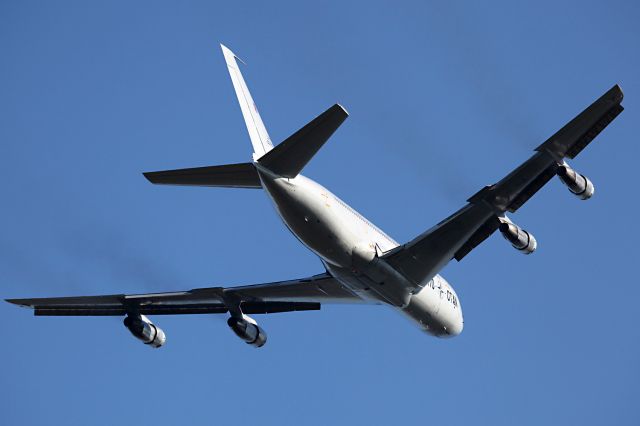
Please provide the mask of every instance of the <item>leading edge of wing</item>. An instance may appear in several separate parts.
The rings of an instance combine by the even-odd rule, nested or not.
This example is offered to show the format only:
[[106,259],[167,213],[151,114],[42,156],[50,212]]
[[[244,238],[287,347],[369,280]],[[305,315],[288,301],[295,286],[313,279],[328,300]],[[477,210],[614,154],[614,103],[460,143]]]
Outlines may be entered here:
[[365,301],[348,290],[327,273],[300,279],[236,287],[218,287],[202,288],[179,292],[139,294],[131,295],[119,294],[113,295],[18,299],[6,299],[7,302],[34,310],[35,315],[76,316],[94,316],[123,315],[130,313],[149,315],[201,314],[222,313],[228,312],[228,303],[240,303],[243,311],[248,314],[283,312],[320,309],[320,304],[339,303],[365,303]]

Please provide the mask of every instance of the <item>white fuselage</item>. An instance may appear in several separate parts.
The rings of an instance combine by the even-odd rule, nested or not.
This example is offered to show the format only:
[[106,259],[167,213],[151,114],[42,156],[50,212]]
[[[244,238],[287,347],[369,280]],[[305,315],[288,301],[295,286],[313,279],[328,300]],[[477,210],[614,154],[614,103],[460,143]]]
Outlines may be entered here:
[[291,179],[278,176],[255,163],[264,188],[273,202],[279,215],[290,230],[303,244],[321,258],[328,272],[347,288],[364,299],[391,305],[419,324],[421,328],[431,334],[442,337],[459,335],[462,330],[463,322],[461,306],[456,293],[445,279],[438,274],[417,287],[380,258],[382,254],[398,246],[396,242],[332,193],[314,181],[301,175]]

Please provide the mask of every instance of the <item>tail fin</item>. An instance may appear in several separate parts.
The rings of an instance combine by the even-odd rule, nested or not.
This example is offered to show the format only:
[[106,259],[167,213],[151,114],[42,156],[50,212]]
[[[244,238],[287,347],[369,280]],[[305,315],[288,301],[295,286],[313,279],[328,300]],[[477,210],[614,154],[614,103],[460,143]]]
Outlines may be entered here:
[[224,56],[233,84],[242,112],[253,147],[254,153],[254,160],[256,160],[264,155],[272,149],[273,145],[246,84],[236,61],[237,56],[225,46],[221,44],[221,46]]
[[347,112],[340,104],[335,104],[259,159],[258,163],[282,177],[293,178],[298,175],[303,168],[345,120],[348,116]]

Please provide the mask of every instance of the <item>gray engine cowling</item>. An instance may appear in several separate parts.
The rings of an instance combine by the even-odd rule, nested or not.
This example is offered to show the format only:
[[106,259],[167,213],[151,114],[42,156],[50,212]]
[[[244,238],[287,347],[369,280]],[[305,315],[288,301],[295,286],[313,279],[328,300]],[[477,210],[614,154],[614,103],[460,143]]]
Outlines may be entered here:
[[525,254],[531,254],[537,249],[537,242],[533,235],[511,222],[502,222],[499,227],[499,229],[504,238],[511,243],[514,248]]
[[124,324],[132,334],[132,335],[151,347],[158,348],[162,346],[166,343],[166,336],[162,329],[161,329],[154,324],[144,315],[128,315],[124,320]]
[[230,317],[227,322],[229,326],[237,336],[248,344],[257,347],[261,347],[267,342],[267,336],[265,331],[260,327],[242,318]]
[[595,191],[593,183],[585,176],[577,172],[564,163],[557,169],[556,173],[560,179],[574,195],[582,200],[586,200],[592,197]]

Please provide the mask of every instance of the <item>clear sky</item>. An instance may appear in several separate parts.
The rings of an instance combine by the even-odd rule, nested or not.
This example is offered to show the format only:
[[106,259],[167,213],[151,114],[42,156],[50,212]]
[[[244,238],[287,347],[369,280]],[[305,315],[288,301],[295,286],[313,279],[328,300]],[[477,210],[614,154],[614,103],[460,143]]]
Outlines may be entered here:
[[512,218],[538,237],[538,252],[524,257],[496,234],[460,263],[453,262],[442,272],[459,293],[465,316],[465,331],[455,339],[439,340],[424,334],[394,311],[383,307],[326,306],[319,312],[259,316],[270,342],[259,351],[239,341],[227,328],[224,316],[155,317],[168,336],[167,346],[154,351],[131,337],[118,318],[35,318],[26,310],[0,303],[0,423],[32,425],[333,424],[536,425],[540,424],[639,425],[640,331],[638,324],[638,177],[640,97],[640,8],[632,1],[527,2],[250,2],[172,1],[44,2],[0,1],[0,285],[2,298],[183,290],[198,287],[266,282],[323,272],[321,263],[284,228],[265,195],[257,190],[154,187],[139,173],[146,171],[250,161],[251,147],[218,43],[225,43],[249,64],[242,70],[273,140],[279,142],[337,101],[352,115],[305,169],[305,175],[321,182],[401,243],[409,240],[463,205],[465,200],[483,186],[496,181],[529,156],[535,147],[617,82],[625,90],[624,111],[572,164],[595,182],[596,194],[588,203],[577,200],[555,179]]

